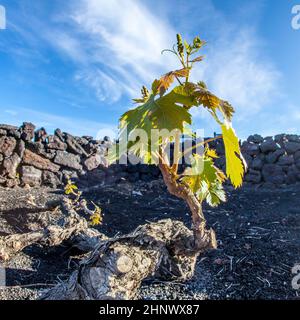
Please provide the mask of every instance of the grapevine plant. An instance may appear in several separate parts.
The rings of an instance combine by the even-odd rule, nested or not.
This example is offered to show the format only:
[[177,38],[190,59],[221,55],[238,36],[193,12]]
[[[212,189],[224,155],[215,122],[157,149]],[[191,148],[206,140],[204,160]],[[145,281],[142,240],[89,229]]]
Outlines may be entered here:
[[[172,49],[162,51],[172,53],[177,57],[181,65],[180,69],[169,72],[153,82],[150,91],[144,86],[141,91],[142,97],[133,101],[139,105],[125,113],[120,117],[120,138],[115,150],[114,159],[119,159],[129,151],[142,158],[144,163],[149,164],[156,162],[161,171],[165,183],[170,193],[186,201],[190,209],[192,216],[194,236],[193,247],[199,250],[206,247],[216,247],[215,235],[213,231],[206,228],[206,221],[202,209],[202,204],[204,200],[211,206],[216,206],[227,199],[222,185],[227,178],[236,189],[241,186],[246,165],[241,153],[238,139],[232,126],[232,119],[234,110],[230,103],[221,99],[209,91],[205,83],[201,81],[195,83],[190,81],[191,72],[195,64],[202,61],[204,57],[197,53],[206,43],[196,36],[191,44],[186,41],[178,34],[176,43]],[[211,115],[212,119],[220,126],[222,134],[219,138],[223,139],[225,149],[226,165],[226,174],[214,164],[215,160],[218,156],[215,150],[209,148],[208,143],[212,139],[201,142],[205,151],[200,154],[192,152],[190,165],[180,174],[178,162],[187,152],[180,149],[182,133],[191,132],[192,116],[190,111],[192,107],[204,108]],[[167,130],[170,134],[165,134],[154,141],[151,139],[153,128],[160,131]],[[171,163],[166,151],[171,142],[174,147],[174,157]],[[148,138],[144,139],[134,133],[139,129],[144,131]],[[152,144],[156,144],[154,149]]]
[[69,196],[69,199],[72,204],[73,209],[80,211],[82,211],[88,215],[89,217],[89,224],[92,226],[96,226],[102,224],[102,211],[100,207],[98,206],[93,202],[90,203],[94,206],[94,210],[90,210],[87,206],[87,201],[83,198],[82,197],[82,193],[78,188],[75,183],[73,183],[69,178],[64,188],[64,191],[67,196]]

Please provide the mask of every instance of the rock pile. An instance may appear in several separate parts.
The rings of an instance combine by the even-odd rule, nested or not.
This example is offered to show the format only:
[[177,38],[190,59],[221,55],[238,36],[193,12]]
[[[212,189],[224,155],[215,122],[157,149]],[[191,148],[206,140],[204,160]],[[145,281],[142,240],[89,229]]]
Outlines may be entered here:
[[[87,185],[101,182],[104,178],[113,182],[124,179],[134,182],[138,180],[149,181],[160,177],[160,170],[155,166],[139,165],[113,165],[106,169],[105,155],[112,144],[108,136],[101,140],[95,140],[89,136],[77,137],[57,129],[53,135],[49,135],[43,127],[37,131],[32,123],[24,123],[20,128],[8,125],[0,125],[0,184],[8,187],[29,185],[34,186],[44,185],[52,187],[57,187],[65,183],[68,178],[78,179]],[[300,136],[296,135],[283,134],[264,138],[256,134],[249,136],[248,140],[241,143],[241,149],[248,166],[248,171],[245,177],[246,184],[259,186],[276,187],[295,183],[300,180]],[[209,143],[211,147],[216,149],[219,156],[215,163],[225,171],[226,167],[224,145],[221,139]]]
[[254,184],[259,184],[263,183],[265,186],[272,187],[280,185],[297,183],[296,182],[300,180],[300,136],[297,135],[281,134],[274,137],[269,137],[263,138],[258,135],[252,135],[246,141],[242,143],[242,152],[248,164],[249,169],[244,181]]
[[[248,170],[245,176],[245,184],[252,185],[259,185],[270,188],[296,183],[296,182],[300,181],[300,136],[288,134],[280,134],[273,137],[270,136],[265,138],[257,134],[249,136],[247,140],[241,143],[241,150],[248,166]],[[222,140],[216,140],[209,145],[215,148],[220,156],[220,158],[216,160],[216,164],[225,171],[226,167],[224,155],[224,146]]]
[[52,135],[48,135],[44,128],[35,131],[35,126],[31,123],[24,123],[20,128],[8,125],[0,125],[0,184],[10,187],[18,185],[28,185],[32,186],[43,185],[54,187],[61,185],[67,178],[77,178],[98,167],[105,165],[105,154],[112,143],[107,136],[103,141],[95,140],[91,137],[75,137],[58,129]]

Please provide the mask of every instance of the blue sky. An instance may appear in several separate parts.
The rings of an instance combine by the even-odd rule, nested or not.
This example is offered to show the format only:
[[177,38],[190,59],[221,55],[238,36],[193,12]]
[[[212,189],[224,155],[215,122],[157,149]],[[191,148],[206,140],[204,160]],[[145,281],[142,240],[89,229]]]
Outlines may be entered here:
[[[141,85],[150,86],[152,80],[177,66],[173,57],[159,54],[161,50],[172,46],[175,41],[175,35],[179,32],[189,39],[197,35],[208,42],[204,52],[206,59],[194,72],[194,80],[204,80],[210,89],[221,97],[230,101],[236,109],[234,125],[238,134],[244,138],[253,133],[271,135],[283,132],[300,133],[300,92],[299,88],[300,72],[299,56],[300,50],[300,31],[291,28],[292,7],[300,1],[276,0],[95,0],[0,0],[0,4],[6,8],[7,30],[0,30],[0,123],[20,124],[24,121],[30,121],[51,131],[57,127],[74,134],[100,136],[115,133],[119,116],[132,106],[131,99],[138,96]],[[197,109],[192,111],[195,119],[194,128],[204,128],[206,136],[219,130],[205,113]]]

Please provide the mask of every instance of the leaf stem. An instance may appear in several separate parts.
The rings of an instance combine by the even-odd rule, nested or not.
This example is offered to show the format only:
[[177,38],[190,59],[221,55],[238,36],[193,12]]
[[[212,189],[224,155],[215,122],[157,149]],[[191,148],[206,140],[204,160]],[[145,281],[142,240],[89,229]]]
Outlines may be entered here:
[[184,156],[191,151],[194,151],[192,150],[202,145],[204,145],[208,143],[222,138],[222,135],[220,135],[214,138],[211,138],[204,141],[199,142],[199,143],[194,146],[193,146],[188,149],[184,151],[183,156]]

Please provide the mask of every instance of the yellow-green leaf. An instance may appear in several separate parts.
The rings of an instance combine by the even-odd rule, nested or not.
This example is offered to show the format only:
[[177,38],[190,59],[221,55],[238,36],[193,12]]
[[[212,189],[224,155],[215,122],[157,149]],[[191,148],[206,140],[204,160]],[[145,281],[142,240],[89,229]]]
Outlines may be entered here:
[[203,157],[199,155],[195,154],[193,157],[191,167],[186,169],[184,173],[185,176],[182,178],[182,182],[189,186],[191,190],[197,197],[200,202],[206,200],[209,205],[214,207],[218,205],[222,201],[226,201],[225,193],[223,189],[222,184],[224,177],[223,172],[214,165],[212,158],[208,157]]
[[235,133],[233,128],[228,124],[224,124],[221,126],[225,148],[226,164],[226,175],[231,181],[234,187],[236,188],[241,186],[243,181],[244,171],[243,158],[240,150],[239,141]]
[[207,154],[205,155],[211,158],[219,158],[219,156],[217,154],[216,150],[214,149],[207,148],[205,152]]

